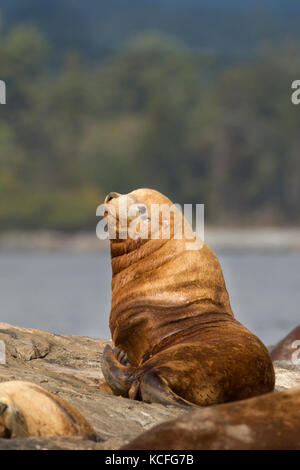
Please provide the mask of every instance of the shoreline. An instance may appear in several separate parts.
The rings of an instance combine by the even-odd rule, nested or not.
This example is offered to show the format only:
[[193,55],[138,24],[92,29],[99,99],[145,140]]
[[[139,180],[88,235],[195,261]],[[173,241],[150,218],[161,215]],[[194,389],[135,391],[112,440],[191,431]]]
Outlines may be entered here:
[[[128,444],[148,430],[164,422],[179,418],[187,412],[177,407],[134,400],[114,395],[103,386],[104,380],[101,368],[101,360],[105,345],[109,343],[107,339],[84,336],[57,335],[44,330],[19,327],[11,324],[0,322],[0,339],[6,346],[6,352],[4,360],[0,365],[0,382],[15,380],[22,380],[36,384],[64,399],[77,409],[87,420],[97,433],[99,440],[95,442],[81,438],[69,436],[36,437],[32,436],[14,439],[0,439],[0,450],[17,449],[30,449],[34,450],[47,449],[81,449],[116,450]],[[275,361],[274,365],[276,382],[275,392],[287,391],[300,385],[300,367],[288,361]]]
[[[205,241],[212,249],[220,251],[245,252],[300,252],[300,228],[279,228],[269,227],[255,228],[251,227],[247,228],[239,228],[207,227],[205,231]],[[0,253],[16,251],[26,252],[35,251],[63,251],[79,253],[108,252],[109,248],[109,240],[99,240],[94,232],[79,232],[71,234],[70,233],[55,231],[41,230],[32,232],[18,231],[11,231],[0,234]]]

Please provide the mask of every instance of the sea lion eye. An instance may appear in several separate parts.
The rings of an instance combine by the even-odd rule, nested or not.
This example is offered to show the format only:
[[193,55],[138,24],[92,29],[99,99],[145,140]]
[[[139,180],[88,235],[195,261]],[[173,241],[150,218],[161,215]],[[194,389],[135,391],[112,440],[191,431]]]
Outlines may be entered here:
[[146,206],[144,205],[138,205],[138,209],[140,213],[141,214],[145,214],[146,212]]

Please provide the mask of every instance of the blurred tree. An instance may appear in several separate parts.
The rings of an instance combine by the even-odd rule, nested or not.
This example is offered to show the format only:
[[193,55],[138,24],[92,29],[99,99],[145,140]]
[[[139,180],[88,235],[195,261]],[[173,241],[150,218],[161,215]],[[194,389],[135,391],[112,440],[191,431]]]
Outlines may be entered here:
[[105,61],[95,65],[87,64],[78,52],[66,52],[59,68],[52,67],[55,50],[51,49],[41,34],[33,27],[19,27],[1,35],[0,48],[1,79],[7,82],[7,105],[0,107],[0,225],[1,229],[18,228],[93,229],[96,223],[95,210],[107,192],[113,190],[124,192],[143,186],[153,187],[167,194],[178,203],[205,203],[207,220],[217,223],[300,223],[298,204],[300,193],[299,127],[300,111],[290,100],[290,85],[298,76],[300,65],[298,45],[291,41],[282,44],[280,49],[264,48],[257,60],[220,68],[213,56],[192,50],[170,37],[152,33],[137,36]]

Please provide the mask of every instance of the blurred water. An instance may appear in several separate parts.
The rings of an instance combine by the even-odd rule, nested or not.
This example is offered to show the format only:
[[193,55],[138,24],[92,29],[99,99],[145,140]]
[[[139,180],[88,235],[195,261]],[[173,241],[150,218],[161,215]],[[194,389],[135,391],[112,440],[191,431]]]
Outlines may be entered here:
[[[45,329],[55,333],[109,337],[108,321],[110,306],[110,292],[111,272],[109,255],[105,253],[0,253],[0,321],[20,326]],[[253,331],[268,345],[276,342],[293,328],[300,323],[299,307],[300,303],[300,254],[290,253],[249,254],[233,253],[217,253],[221,262],[235,317]]]
[[80,335],[87,335],[97,337],[110,337],[108,322],[110,307],[110,293],[111,273],[110,260],[108,255],[101,253],[97,254],[69,253],[18,253],[14,254],[0,254],[0,321],[20,326],[35,328],[41,328],[56,333]]

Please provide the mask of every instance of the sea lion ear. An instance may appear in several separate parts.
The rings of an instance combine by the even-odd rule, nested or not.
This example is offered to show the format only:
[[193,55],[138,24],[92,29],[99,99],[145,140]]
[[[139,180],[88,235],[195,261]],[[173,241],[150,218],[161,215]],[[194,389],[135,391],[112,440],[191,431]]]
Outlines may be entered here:
[[0,401],[0,416],[4,414],[4,413],[8,407],[8,405],[7,404]]

